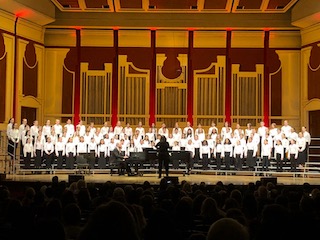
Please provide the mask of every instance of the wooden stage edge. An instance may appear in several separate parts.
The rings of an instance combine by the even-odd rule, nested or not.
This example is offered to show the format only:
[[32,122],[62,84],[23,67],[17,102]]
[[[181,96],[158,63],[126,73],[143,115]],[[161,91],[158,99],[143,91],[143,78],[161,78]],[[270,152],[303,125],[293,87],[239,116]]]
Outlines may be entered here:
[[[178,177],[179,184],[184,180],[192,184],[199,184],[203,182],[208,185],[214,185],[219,181],[226,185],[231,183],[235,185],[246,185],[251,182],[255,183],[260,180],[271,178],[276,179],[276,183],[279,185],[302,185],[307,183],[311,185],[320,185],[320,175],[316,176],[307,176],[299,175],[295,176],[291,175],[285,175],[269,174],[261,176],[247,175],[240,174],[233,175],[230,173],[227,175],[221,175],[205,173],[192,173],[189,175],[184,175],[180,173],[170,173],[169,177]],[[43,183],[51,182],[53,176],[58,176],[59,181],[64,181],[69,182],[69,175],[82,175],[87,183],[103,183],[109,181],[119,184],[142,184],[147,181],[154,185],[160,184],[160,180],[157,173],[145,173],[141,176],[119,176],[116,174],[111,175],[110,173],[85,173],[79,174],[75,172],[67,173],[47,173],[41,172],[37,174],[2,174],[5,178],[1,180],[4,182],[45,182]]]

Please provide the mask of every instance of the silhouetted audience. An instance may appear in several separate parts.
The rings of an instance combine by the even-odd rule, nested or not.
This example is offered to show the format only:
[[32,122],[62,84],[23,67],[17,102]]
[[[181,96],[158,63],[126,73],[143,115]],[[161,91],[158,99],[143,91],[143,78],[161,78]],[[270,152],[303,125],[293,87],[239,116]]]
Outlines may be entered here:
[[110,181],[103,183],[88,183],[83,180],[69,184],[64,181],[59,181],[58,177],[53,177],[51,183],[36,183],[27,185],[23,188],[17,183],[0,186],[0,240],[26,239],[83,240],[113,239],[148,240],[168,239],[181,240],[237,239],[242,240],[287,239],[310,239],[320,226],[320,191],[318,187],[307,184],[300,186],[291,185],[287,186],[271,183],[263,184],[259,181],[252,182],[247,185],[236,186],[232,184],[225,185],[220,181],[213,185],[208,185],[203,182],[199,184],[192,184],[184,180],[179,184],[171,184],[162,178],[158,186],[147,181],[140,185],[136,184],[121,185]]

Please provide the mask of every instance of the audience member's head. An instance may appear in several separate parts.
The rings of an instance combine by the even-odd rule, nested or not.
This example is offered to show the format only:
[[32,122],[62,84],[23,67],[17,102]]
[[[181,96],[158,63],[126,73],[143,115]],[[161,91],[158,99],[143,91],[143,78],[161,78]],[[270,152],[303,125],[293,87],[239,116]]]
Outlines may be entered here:
[[117,201],[110,201],[109,203],[102,205],[96,208],[84,228],[80,233],[79,240],[91,240],[110,239],[119,240],[117,239],[126,240],[138,240],[139,238],[137,231],[136,223],[134,218],[132,214],[128,208],[122,203]]
[[245,227],[236,220],[232,218],[223,218],[219,220],[218,220],[214,223],[211,226],[208,232],[207,236],[207,240],[249,240],[249,234],[247,228]]

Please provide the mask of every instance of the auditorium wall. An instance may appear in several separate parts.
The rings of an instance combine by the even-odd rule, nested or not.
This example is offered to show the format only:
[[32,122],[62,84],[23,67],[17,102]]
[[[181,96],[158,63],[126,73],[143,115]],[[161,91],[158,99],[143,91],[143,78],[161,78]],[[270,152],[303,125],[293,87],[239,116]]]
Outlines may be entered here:
[[5,129],[9,119],[14,116],[18,122],[24,117],[31,119],[36,118],[42,122],[43,120],[44,98],[44,65],[45,53],[43,41],[44,37],[44,28],[36,24],[17,17],[4,11],[0,11],[0,80],[1,84],[0,93],[0,125],[1,129]]
[[[296,31],[282,31],[270,29],[258,30],[249,30],[227,29],[222,30],[174,29],[83,29],[79,28],[61,29],[46,29],[36,24],[21,19],[17,20],[17,35],[15,39],[15,16],[1,11],[0,16],[0,99],[0,116],[1,128],[4,129],[9,118],[14,115],[19,123],[22,117],[36,118],[42,123],[47,119],[53,120],[60,118],[84,119],[86,123],[93,121],[101,125],[105,120],[113,123],[118,119],[135,125],[141,120],[145,126],[152,122],[156,122],[158,126],[164,121],[170,127],[177,121],[182,123],[192,120],[194,127],[199,123],[206,127],[214,120],[220,128],[228,116],[232,121],[233,126],[237,122],[244,126],[248,121],[256,125],[262,120],[282,124],[284,119],[288,119],[291,125],[299,129],[301,125],[308,125],[308,111],[320,109],[319,96],[316,86],[319,73],[319,36],[320,29],[319,25]],[[17,50],[15,57],[15,45]]]
[[[112,120],[112,107],[117,100],[117,115],[119,120],[136,124],[141,121],[147,126],[150,121],[150,107],[149,100],[155,97],[155,120],[158,125],[165,122],[172,126],[174,122],[187,122],[191,110],[193,125],[200,123],[207,127],[213,120],[221,126],[225,120],[226,64],[227,34],[225,30],[215,31],[180,30],[103,30],[79,29],[81,41],[79,52],[76,45],[76,30],[47,29],[45,34],[46,58],[46,79],[51,79],[46,88],[46,99],[45,118],[72,117],[74,110],[74,85],[78,53],[80,57],[81,73],[79,79],[81,87],[80,115],[87,122],[94,121],[100,123]],[[255,124],[264,119],[265,107],[269,106],[270,120],[281,124],[284,118],[290,120],[293,125],[300,126],[300,99],[296,97],[300,94],[300,48],[301,44],[299,31],[270,31],[267,52],[265,48],[265,31],[245,31],[233,30],[231,34],[229,57],[231,66],[231,87],[230,117],[234,122],[239,122],[243,125],[248,122]],[[268,103],[264,105],[264,65],[267,57],[270,89]],[[118,83],[117,98],[112,97],[115,90],[112,85],[114,60],[116,56],[118,65],[117,74]],[[153,64],[153,41],[155,45],[155,93],[151,91]],[[87,87],[89,77],[97,82],[93,88],[95,100]],[[190,85],[190,63],[194,82]],[[189,45],[191,31],[193,33],[192,46]],[[104,86],[103,92],[96,92],[99,86]],[[99,99],[103,99],[103,106],[97,106]],[[50,91],[52,89],[63,89],[59,93]],[[189,86],[193,88],[192,97],[188,91]],[[188,110],[190,103],[194,108]],[[152,41],[152,31],[155,36]],[[98,78],[103,78],[99,84]]]

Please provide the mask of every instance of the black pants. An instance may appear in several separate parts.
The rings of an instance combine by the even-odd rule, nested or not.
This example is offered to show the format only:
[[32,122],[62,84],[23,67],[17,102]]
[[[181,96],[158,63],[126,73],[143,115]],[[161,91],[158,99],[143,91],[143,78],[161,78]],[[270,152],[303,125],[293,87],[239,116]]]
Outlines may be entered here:
[[235,166],[238,171],[241,171],[242,169],[242,168],[243,162],[242,164],[243,160],[244,159],[242,159],[240,154],[236,154],[235,159]]
[[30,169],[31,157],[31,152],[28,152],[24,158],[24,168],[26,169]]
[[90,150],[88,161],[90,169],[94,169],[95,167],[95,161],[96,159],[95,154],[95,150]]
[[36,149],[36,153],[34,154],[36,154],[34,164],[35,164],[35,168],[40,168],[42,163],[42,150],[38,149]]
[[52,164],[54,160],[54,153],[52,152],[49,154],[45,154],[46,164],[46,168],[48,169],[52,168]]
[[69,169],[74,169],[75,157],[73,154],[74,153],[67,153],[66,156],[66,168]]
[[162,170],[164,164],[165,169],[165,173],[167,177],[169,174],[169,156],[165,155],[159,154],[158,158],[159,162],[158,170],[159,172],[159,176],[160,178],[162,174]]
[[119,166],[118,170],[118,174],[123,175],[124,175],[126,170],[127,174],[130,174],[131,173],[131,169],[128,163],[129,162],[124,161],[120,161],[118,166]]
[[208,154],[202,154],[202,169],[207,170],[208,169],[208,165],[209,159]]
[[290,156],[291,170],[293,172],[297,171],[296,170],[297,160],[295,157],[295,154],[290,154],[289,158]]
[[262,171],[268,171],[269,169],[269,160],[268,156],[262,156]]
[[100,157],[98,159],[98,168],[101,169],[105,169],[106,167],[106,161],[105,152],[100,152],[100,156],[99,154]]
[[256,165],[256,159],[257,158],[253,157],[253,150],[248,150],[247,153],[246,164],[251,171],[255,169],[254,168]]
[[226,170],[230,170],[231,160],[230,152],[225,152],[225,157],[224,155],[225,162],[225,166]]
[[220,170],[221,168],[221,152],[217,152],[216,155],[216,164],[217,170]]
[[58,151],[57,162],[57,167],[58,169],[62,169],[63,167],[63,156],[62,155],[63,151]]
[[282,171],[283,169],[283,160],[281,160],[281,155],[282,154],[278,153],[276,155],[277,171]]

